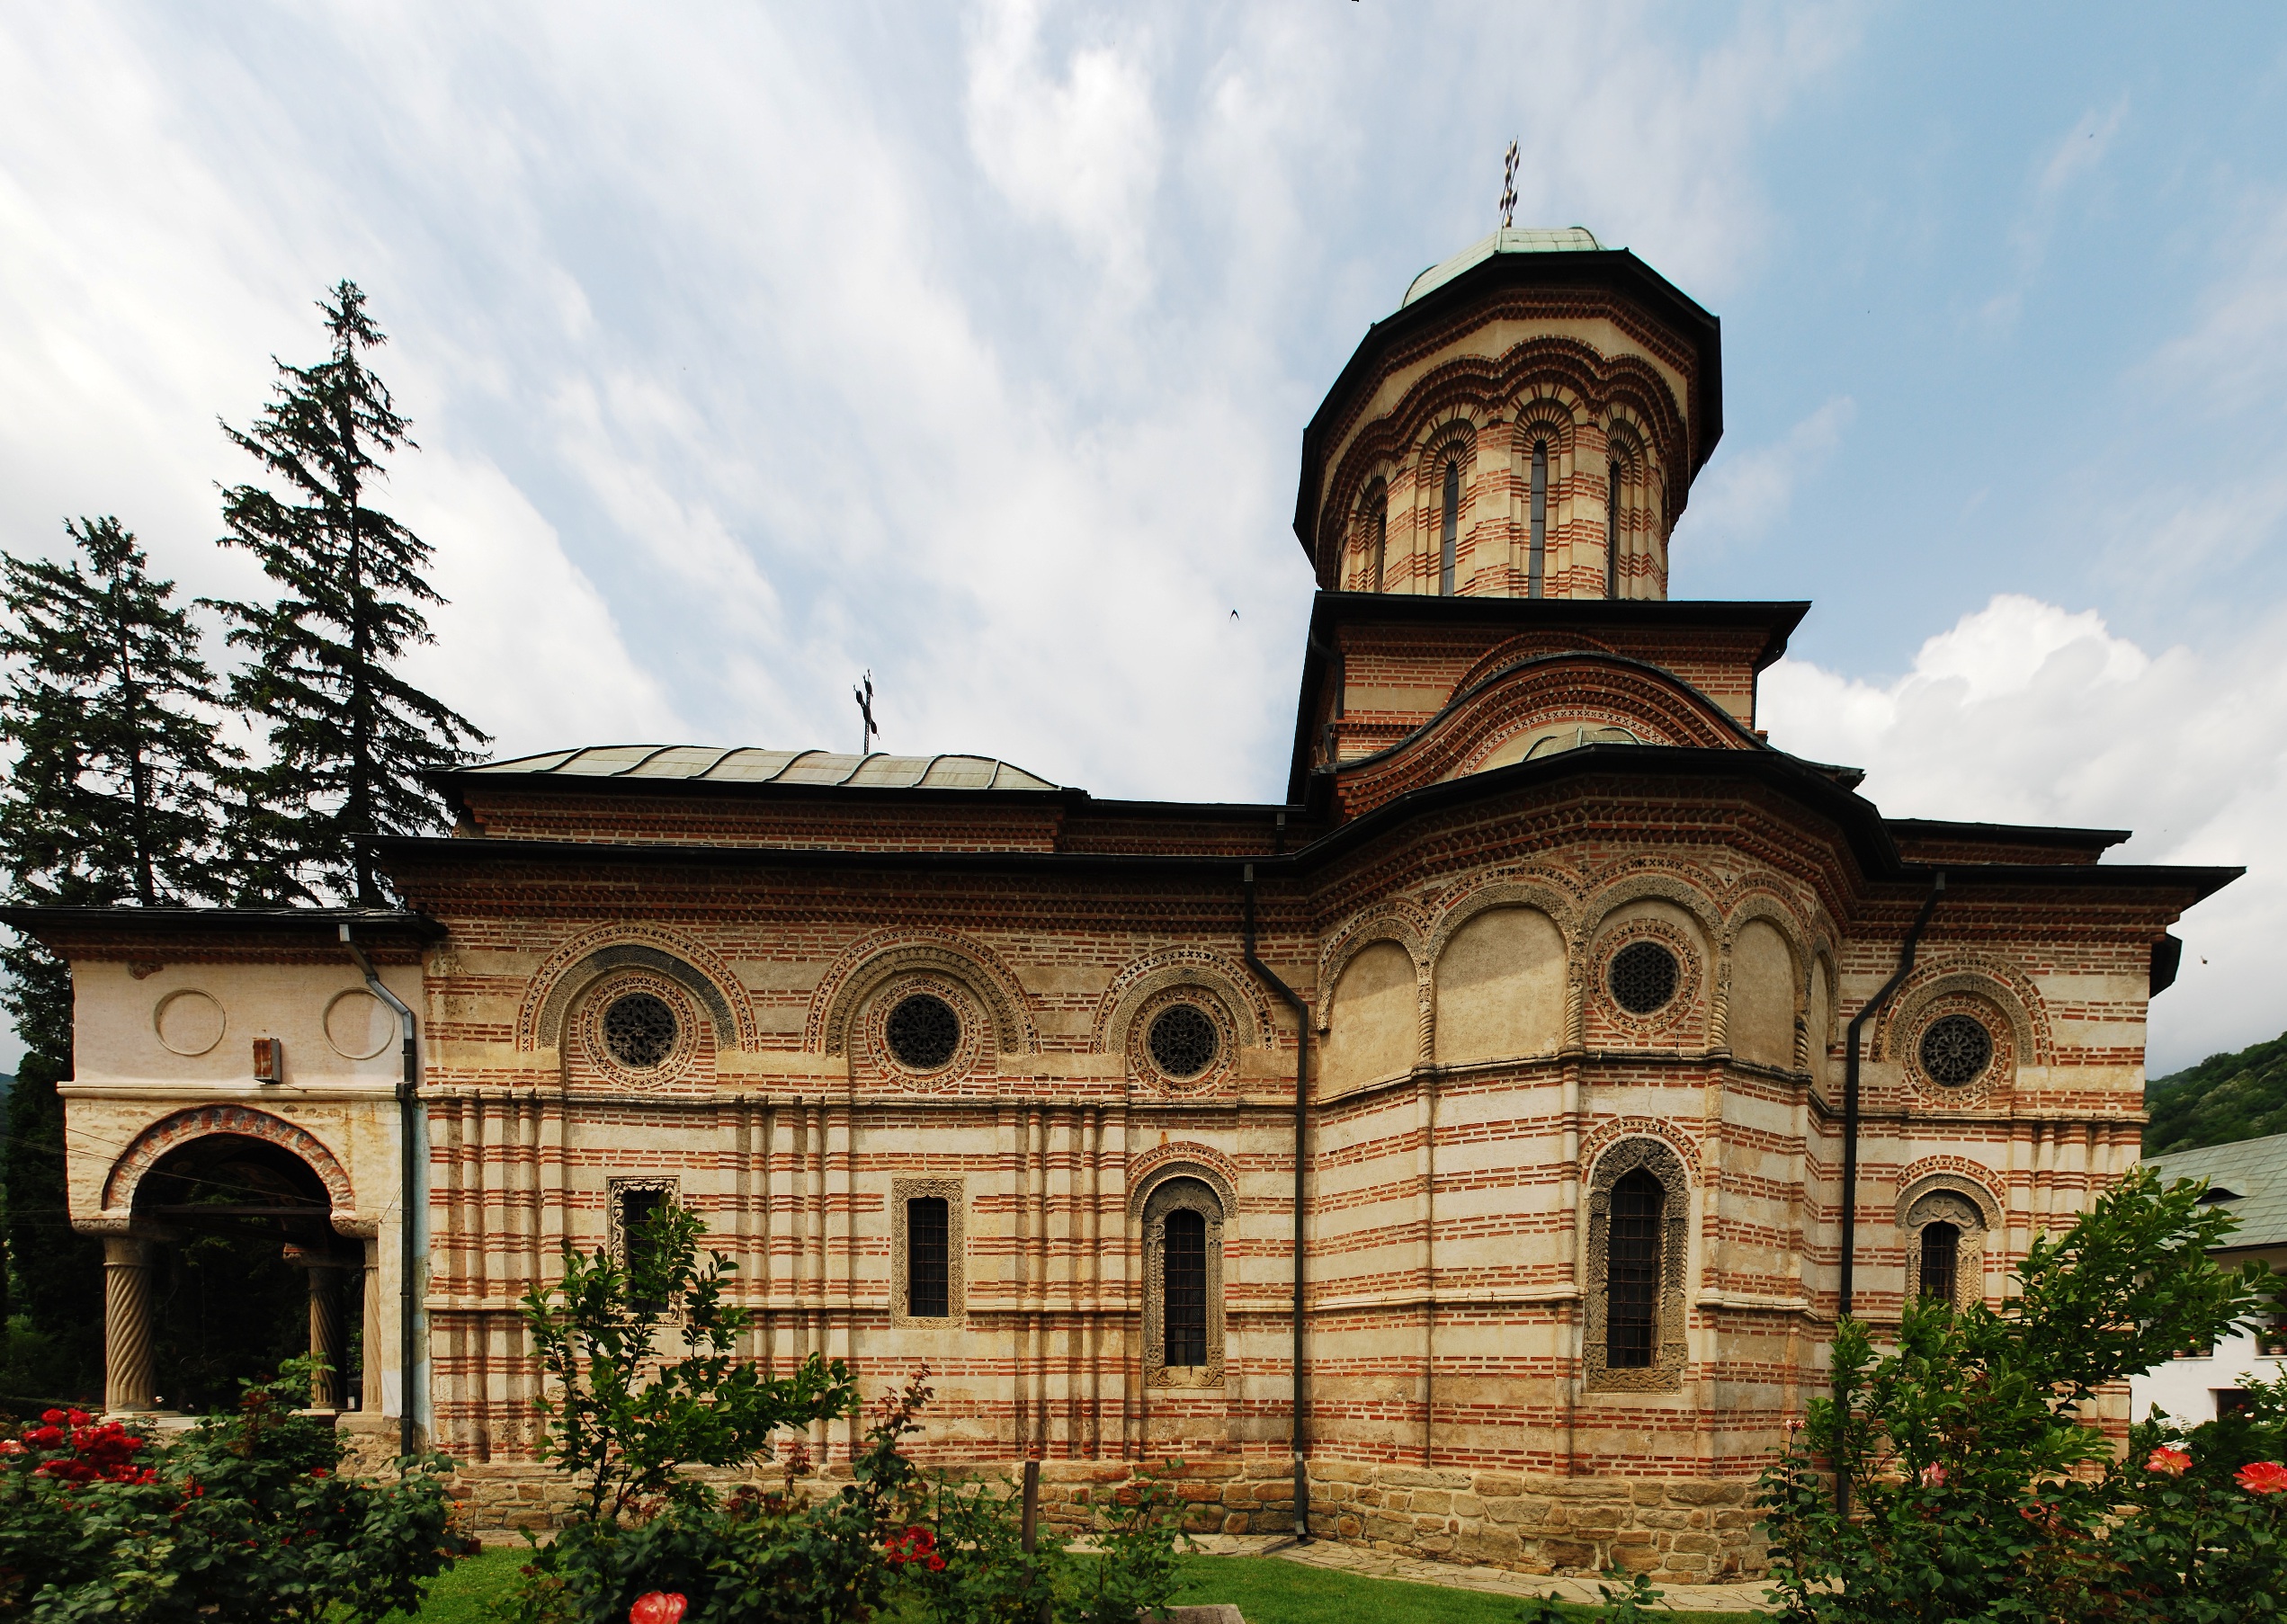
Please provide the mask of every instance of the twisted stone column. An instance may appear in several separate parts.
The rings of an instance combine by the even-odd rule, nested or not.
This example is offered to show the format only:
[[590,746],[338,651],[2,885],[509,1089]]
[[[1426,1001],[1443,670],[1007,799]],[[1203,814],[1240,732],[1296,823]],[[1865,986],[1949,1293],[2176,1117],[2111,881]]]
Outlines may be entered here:
[[383,1369],[381,1331],[381,1293],[378,1240],[367,1241],[362,1272],[363,1289],[362,1409],[370,1415],[380,1417],[384,1411]]
[[152,1322],[153,1273],[158,1261],[155,1244],[132,1235],[104,1236],[105,1267],[106,1405],[112,1413],[155,1410],[154,1326]]
[[353,1260],[290,1244],[283,1249],[286,1260],[308,1272],[309,1354],[322,1364],[312,1374],[309,1405],[312,1410],[337,1411],[342,1407],[345,1339],[338,1274],[358,1265]]

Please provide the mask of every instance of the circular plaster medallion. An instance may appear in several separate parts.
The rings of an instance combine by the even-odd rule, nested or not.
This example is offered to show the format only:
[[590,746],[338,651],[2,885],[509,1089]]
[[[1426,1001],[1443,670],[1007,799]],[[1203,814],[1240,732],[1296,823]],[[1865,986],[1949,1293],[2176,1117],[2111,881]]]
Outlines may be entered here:
[[227,1031],[227,1017],[221,1004],[209,994],[196,989],[181,989],[161,998],[154,1012],[154,1027],[160,1042],[172,1052],[183,1057],[197,1057],[214,1049]]
[[349,988],[337,993],[326,1007],[323,1024],[329,1046],[345,1059],[362,1061],[380,1055],[397,1036],[397,1018],[393,1011],[364,988]]

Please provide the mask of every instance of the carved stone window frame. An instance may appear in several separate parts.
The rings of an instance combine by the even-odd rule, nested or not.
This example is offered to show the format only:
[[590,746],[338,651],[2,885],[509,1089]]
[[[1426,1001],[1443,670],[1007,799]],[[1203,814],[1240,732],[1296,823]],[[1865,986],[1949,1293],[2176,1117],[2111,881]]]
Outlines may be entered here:
[[[986,1011],[970,987],[952,977],[926,968],[891,976],[871,993],[861,1022],[861,1043],[874,1072],[882,1080],[923,1088],[968,1077],[987,1060],[991,1052],[985,1040],[992,1027]],[[951,1009],[959,1023],[960,1036],[952,1055],[938,1067],[920,1068],[907,1065],[892,1048],[886,1034],[889,1018],[904,1000],[917,994],[937,997]]]
[[[1706,1002],[1705,959],[1691,932],[1667,919],[1653,915],[1633,915],[1606,927],[1599,935],[1587,959],[1592,968],[1588,991],[1599,1015],[1617,1035],[1638,1043],[1681,1043]],[[1677,960],[1678,978],[1674,995],[1657,1009],[1640,1014],[1628,1009],[1613,995],[1611,981],[1613,962],[1627,948],[1647,941],[1667,948]]]
[[[1236,1073],[1241,1034],[1239,1025],[1224,999],[1212,987],[1186,981],[1164,988],[1140,1002],[1128,1027],[1123,1048],[1130,1069],[1137,1081],[1165,1095],[1195,1095],[1212,1092],[1228,1084]],[[1186,1077],[1175,1077],[1159,1066],[1151,1049],[1149,1036],[1153,1022],[1171,1007],[1184,1004],[1198,1011],[1215,1028],[1217,1047],[1214,1057],[1203,1070]]]
[[[700,1028],[706,1016],[687,988],[675,979],[648,968],[621,968],[606,973],[584,991],[578,1030],[585,1057],[603,1081],[630,1090],[647,1091],[683,1081],[692,1074],[700,1050]],[[603,1027],[605,1013],[623,997],[637,993],[652,995],[666,1005],[674,1018],[677,1035],[668,1053],[657,1066],[639,1068],[625,1065],[612,1053]]]
[[674,1175],[651,1176],[613,1176],[606,1179],[607,1239],[611,1259],[623,1270],[628,1264],[626,1207],[625,1196],[633,1192],[656,1192],[663,1195],[669,1205],[682,1207],[679,1177]]
[[[1912,1012],[1898,1040],[1904,1070],[1917,1093],[1928,1100],[1952,1105],[1970,1105],[2012,1088],[2019,1059],[2016,1024],[2006,1011],[1979,990],[1952,990],[1929,998]],[[1921,1049],[1928,1031],[1941,1020],[1960,1014],[1975,1020],[1988,1034],[1992,1050],[1987,1065],[1976,1078],[1965,1084],[1947,1084],[1931,1076],[1923,1064]]]
[[1920,1300],[1923,1231],[1934,1222],[1953,1224],[1959,1234],[1955,1267],[1954,1307],[1964,1307],[1984,1300],[1984,1268],[1990,1230],[1984,1205],[1965,1188],[1948,1182],[1925,1186],[1910,1198],[1898,1222],[1898,1233],[1905,1254],[1905,1303]]
[[[1170,1168],[1152,1184],[1142,1206],[1144,1296],[1143,1346],[1145,1383],[1148,1388],[1200,1389],[1222,1388],[1225,1379],[1225,1233],[1228,1213],[1225,1194],[1193,1168]],[[1202,1366],[1169,1367],[1165,1362],[1166,1227],[1168,1214],[1179,1209],[1198,1211],[1206,1221],[1207,1363]]]
[[[1689,1259],[1690,1180],[1674,1148],[1656,1138],[1630,1138],[1619,1140],[1598,1157],[1587,1184],[1588,1242],[1585,1369],[1589,1391],[1680,1391],[1687,1356],[1685,1289]],[[1659,1289],[1656,1297],[1655,1353],[1651,1365],[1614,1369],[1606,1364],[1612,1194],[1618,1180],[1639,1168],[1650,1173],[1663,1187]]]
[[[893,1326],[936,1329],[961,1325],[966,1316],[965,1279],[966,1200],[964,1181],[959,1178],[898,1177],[890,1180],[891,1256],[889,1317]],[[943,1316],[914,1316],[907,1312],[909,1284],[909,1253],[908,1203],[914,1199],[942,1198],[947,1202],[947,1313]]]

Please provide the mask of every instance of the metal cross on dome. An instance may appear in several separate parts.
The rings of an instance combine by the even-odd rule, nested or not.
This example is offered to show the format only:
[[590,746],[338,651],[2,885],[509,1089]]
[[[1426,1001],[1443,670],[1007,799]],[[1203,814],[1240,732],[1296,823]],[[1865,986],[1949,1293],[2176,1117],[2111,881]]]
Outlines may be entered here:
[[873,740],[880,732],[872,713],[874,690],[869,668],[863,674],[861,685],[853,685],[853,697],[861,711],[862,727],[861,756],[871,754]]
[[1508,145],[1505,157],[1504,183],[1499,205],[1502,228],[1506,229],[1512,227],[1517,200],[1514,185],[1514,179],[1519,161],[1519,145],[1514,138]]

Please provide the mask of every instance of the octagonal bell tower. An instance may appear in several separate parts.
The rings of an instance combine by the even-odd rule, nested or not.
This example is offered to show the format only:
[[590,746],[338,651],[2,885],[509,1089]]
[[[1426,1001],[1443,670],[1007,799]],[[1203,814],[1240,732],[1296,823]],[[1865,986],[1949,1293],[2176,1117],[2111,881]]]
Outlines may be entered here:
[[1502,229],[1414,279],[1397,311],[1371,328],[1306,431],[1295,528],[1324,591],[1461,597],[1664,600],[1668,591],[1667,537],[1721,431],[1720,322],[1625,249],[1606,249],[1584,228]]

